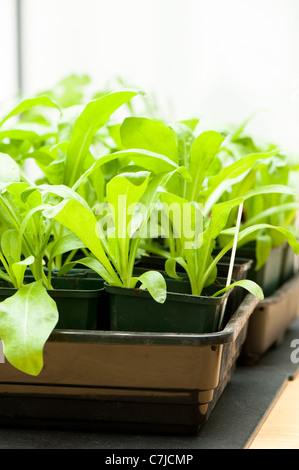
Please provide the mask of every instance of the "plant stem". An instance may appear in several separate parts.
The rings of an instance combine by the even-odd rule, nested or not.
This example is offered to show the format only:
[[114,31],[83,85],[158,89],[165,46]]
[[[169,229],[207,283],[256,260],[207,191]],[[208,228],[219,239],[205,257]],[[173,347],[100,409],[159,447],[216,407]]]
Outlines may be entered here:
[[11,272],[9,266],[1,252],[0,253],[0,260],[2,263],[12,283],[15,287],[17,287],[16,283],[15,278]]
[[[0,197],[0,203],[8,216],[15,226],[18,232],[20,232],[20,225],[19,221],[10,205],[9,201],[5,198],[5,201],[2,195]],[[35,252],[35,250],[30,245],[25,234],[23,234],[23,240],[27,248],[29,254],[30,253],[31,254]]]

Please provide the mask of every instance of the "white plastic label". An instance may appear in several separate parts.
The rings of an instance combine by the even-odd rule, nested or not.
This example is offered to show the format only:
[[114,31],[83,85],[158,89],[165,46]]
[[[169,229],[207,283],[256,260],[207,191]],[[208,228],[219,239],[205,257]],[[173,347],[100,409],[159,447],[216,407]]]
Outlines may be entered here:
[[[230,262],[227,279],[226,286],[227,288],[231,283],[233,269],[235,261],[236,250],[237,246],[240,228],[243,209],[243,202],[239,207],[235,234],[234,239],[234,241],[232,249]],[[219,323],[219,330],[221,329],[224,315],[227,301],[225,300],[223,305]]]

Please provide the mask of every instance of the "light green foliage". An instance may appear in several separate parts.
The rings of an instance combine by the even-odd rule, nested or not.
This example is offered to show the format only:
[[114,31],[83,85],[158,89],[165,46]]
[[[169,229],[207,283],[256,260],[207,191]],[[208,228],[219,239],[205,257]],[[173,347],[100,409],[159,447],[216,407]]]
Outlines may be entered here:
[[58,320],[58,314],[56,304],[53,299],[49,296],[41,281],[37,281],[20,287],[16,293],[12,296],[0,303],[0,336],[4,346],[4,353],[8,361],[15,367],[28,374],[35,375],[39,374],[43,366],[43,351],[44,345]]
[[[201,295],[204,287],[213,284],[217,276],[217,263],[231,250],[236,232],[236,221],[240,204],[244,205],[243,217],[237,239],[238,247],[254,239],[257,249],[257,269],[265,263],[272,247],[286,241],[298,256],[299,252],[295,222],[298,209],[297,170],[274,145],[262,146],[244,132],[251,118],[231,133],[214,130],[197,131],[200,126],[198,118],[167,123],[159,114],[159,107],[141,92],[132,90],[119,78],[117,91],[108,86],[88,98],[89,76],[70,75],[51,89],[22,100],[0,118],[0,278],[2,285],[15,287],[16,293],[0,303],[0,334],[7,360],[17,368],[29,374],[38,375],[43,366],[43,348],[58,319],[57,306],[50,296],[52,268],[58,268],[61,276],[79,264],[91,269],[109,284],[130,289],[136,287],[147,290],[157,302],[164,303],[167,298],[165,279],[159,271],[148,271],[138,276],[134,275],[135,262],[143,250],[164,255],[166,275],[178,279],[188,276],[193,295]],[[241,286],[259,299],[263,298],[262,288],[248,279],[231,284],[213,295],[218,296],[235,286]],[[34,182],[26,172],[27,159],[33,160],[42,174]],[[158,249],[149,225],[157,214],[154,225],[164,238]],[[26,268],[33,274],[34,282],[24,284]],[[137,113],[135,103],[140,98],[146,113]],[[177,264],[183,268],[187,274],[176,273]],[[119,111],[122,117],[114,120]],[[216,244],[221,251],[215,252]]]

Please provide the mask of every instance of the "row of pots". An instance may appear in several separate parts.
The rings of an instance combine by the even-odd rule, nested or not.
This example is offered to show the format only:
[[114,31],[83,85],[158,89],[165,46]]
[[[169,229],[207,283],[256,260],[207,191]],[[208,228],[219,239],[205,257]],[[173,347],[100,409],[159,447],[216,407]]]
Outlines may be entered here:
[[[52,278],[53,290],[48,291],[57,304],[59,313],[59,320],[55,329],[91,330],[132,331],[191,333],[202,334],[217,331],[222,307],[228,302],[227,312],[235,311],[246,293],[241,289],[235,288],[218,297],[210,297],[225,286],[229,260],[218,264],[218,276],[214,284],[204,289],[203,295],[199,296],[191,295],[190,285],[186,277],[182,274],[183,280],[176,280],[169,277],[164,270],[159,270],[165,278],[167,286],[167,301],[163,304],[156,303],[148,292],[137,288],[131,289],[109,285],[90,269],[72,269],[68,274],[61,277],[54,274]],[[235,264],[233,275],[235,281],[244,278],[253,261],[245,259],[238,259]],[[1,288],[2,300],[17,291],[12,288]],[[135,274],[139,275],[147,269],[142,262],[135,269]],[[157,269],[155,265],[161,261],[154,258],[152,269]],[[32,275],[25,276],[25,282],[33,281]]]
[[[217,265],[218,276],[214,284],[205,289],[202,296],[191,295],[190,285],[186,277],[181,273],[182,280],[176,280],[168,277],[163,269],[165,260],[157,256],[144,256],[135,267],[136,276],[149,269],[160,270],[165,278],[167,286],[167,301],[163,304],[157,304],[147,291],[117,287],[108,285],[96,273],[88,269],[72,269],[68,274],[61,277],[56,275],[52,277],[53,289],[48,292],[57,303],[59,314],[59,319],[56,329],[131,331],[187,333],[201,334],[214,332],[219,330],[219,321],[222,310],[226,306],[223,326],[245,297],[246,291],[239,286],[218,297],[210,296],[225,286],[229,266],[230,258],[223,258]],[[247,278],[255,281],[262,286],[266,299],[294,275],[295,255],[287,244],[274,248],[264,266],[256,272],[255,267],[255,246],[252,244],[238,250],[232,276],[235,281]],[[9,287],[2,287],[0,291],[0,301],[15,293],[16,289]],[[24,280],[30,283],[34,278],[28,274]]]
[[[186,281],[176,281],[166,278],[169,289],[177,292],[169,293],[169,313],[164,314],[145,291],[109,287],[89,269],[74,269],[63,277],[53,276],[54,289],[51,294],[59,306],[60,316],[59,323],[47,342],[44,351],[45,366],[38,377],[29,376],[11,367],[9,363],[1,364],[0,389],[0,424],[33,425],[51,427],[147,431],[174,433],[196,432],[206,422],[230,379],[238,360],[249,361],[256,360],[270,348],[281,336],[298,312],[299,275],[293,272],[294,258],[284,246],[280,249],[292,259],[288,270],[279,281],[280,286],[277,290],[272,282],[273,292],[262,301],[238,288],[208,304],[209,297],[202,296],[204,311],[202,324],[198,321],[199,307],[188,293]],[[254,259],[239,258],[239,252],[235,261],[233,276],[235,280],[262,274],[254,272]],[[217,290],[225,282],[229,263],[228,257],[218,264],[218,269]],[[163,329],[162,321],[183,313],[183,320],[179,326]],[[136,266],[136,270],[154,269],[150,262],[161,263],[160,259],[145,259]],[[227,301],[224,322],[221,330],[216,328],[221,307]],[[141,320],[153,322],[155,315],[159,317],[159,326],[141,324]],[[193,326],[187,328],[187,311],[189,307]],[[175,299],[180,299],[175,315]],[[275,266],[279,256],[274,250]],[[269,270],[266,265],[263,270],[264,276]]]

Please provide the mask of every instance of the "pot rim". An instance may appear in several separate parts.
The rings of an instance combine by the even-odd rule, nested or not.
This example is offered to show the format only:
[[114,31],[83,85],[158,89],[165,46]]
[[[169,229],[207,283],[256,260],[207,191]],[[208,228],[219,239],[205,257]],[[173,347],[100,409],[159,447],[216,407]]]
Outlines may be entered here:
[[137,332],[127,332],[96,330],[92,331],[76,330],[67,330],[55,329],[50,336],[48,340],[54,342],[89,343],[118,344],[132,346],[132,345],[173,346],[214,347],[234,342],[242,329],[249,319],[259,302],[259,300],[251,294],[247,294],[242,303],[234,313],[224,328],[224,329],[216,332],[206,333],[159,333]]
[[[220,305],[227,299],[232,292],[233,288],[223,293],[221,296],[215,297],[201,295],[199,296],[191,294],[167,291],[167,300],[173,302],[196,303]],[[147,290],[143,290],[139,288],[129,288],[121,286],[114,286],[104,282],[104,285],[106,292],[118,295],[132,296],[136,296],[148,298],[154,300],[151,295]],[[214,286],[216,291],[220,290],[226,286],[221,284]],[[187,282],[183,280],[181,280],[176,282]],[[173,281],[177,281],[174,278]]]

